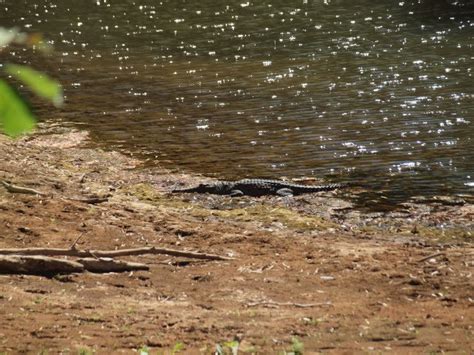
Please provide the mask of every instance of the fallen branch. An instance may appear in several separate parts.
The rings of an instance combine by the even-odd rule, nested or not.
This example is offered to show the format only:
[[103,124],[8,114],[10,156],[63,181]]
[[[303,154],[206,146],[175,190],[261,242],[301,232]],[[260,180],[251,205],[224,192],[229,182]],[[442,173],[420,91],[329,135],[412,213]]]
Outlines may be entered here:
[[121,272],[141,270],[149,270],[149,267],[147,265],[140,263],[129,262],[111,259],[112,258],[98,258],[100,259],[92,258],[82,258],[77,260],[77,262],[83,265],[85,270],[92,272],[98,273],[115,272]]
[[50,276],[60,273],[65,273],[84,272],[84,266],[78,262],[44,256],[8,255],[10,256],[0,256],[0,274],[26,274]]
[[46,276],[50,276],[58,274],[63,274],[78,273],[86,271],[97,273],[118,272],[122,272],[142,270],[149,270],[148,266],[144,264],[123,261],[119,261],[109,258],[83,258],[73,261],[45,256],[7,255],[9,256],[0,256],[0,274],[28,274]]
[[167,255],[179,257],[184,257],[208,260],[233,260],[233,258],[212,254],[182,251],[173,249],[150,247],[143,247],[139,248],[104,251],[106,250],[84,250],[72,248],[67,249],[63,248],[22,248],[0,249],[0,255],[10,255],[14,254],[21,255],[32,255],[55,256],[91,257],[99,258],[102,257],[111,258],[123,256],[128,256],[149,254],[160,255]]
[[418,263],[426,261],[430,259],[435,258],[439,256],[444,256],[447,254],[444,252],[438,252],[440,253],[436,253],[422,258],[417,261]]
[[288,302],[278,302],[270,300],[268,301],[262,301],[246,303],[246,306],[251,307],[260,306],[258,305],[280,306],[293,306],[299,308],[324,307],[322,306],[332,306],[332,302],[317,303],[307,304]]
[[28,188],[15,185],[7,183],[7,182],[2,180],[1,182],[8,192],[13,193],[33,194],[34,195],[46,195],[46,194],[31,188]]

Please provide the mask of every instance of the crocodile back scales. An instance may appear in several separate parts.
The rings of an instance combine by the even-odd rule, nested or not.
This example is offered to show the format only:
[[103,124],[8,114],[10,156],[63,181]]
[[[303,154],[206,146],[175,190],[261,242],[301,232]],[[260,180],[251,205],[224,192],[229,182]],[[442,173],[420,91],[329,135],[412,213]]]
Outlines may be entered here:
[[339,183],[320,185],[305,185],[292,183],[279,180],[265,179],[244,179],[236,181],[220,181],[208,184],[201,184],[196,187],[185,189],[181,189],[173,190],[173,192],[187,192],[208,193],[225,195],[234,193],[238,191],[244,195],[253,196],[274,195],[279,194],[279,190],[284,189],[289,193],[295,195],[323,191],[328,191],[347,186],[348,185]]

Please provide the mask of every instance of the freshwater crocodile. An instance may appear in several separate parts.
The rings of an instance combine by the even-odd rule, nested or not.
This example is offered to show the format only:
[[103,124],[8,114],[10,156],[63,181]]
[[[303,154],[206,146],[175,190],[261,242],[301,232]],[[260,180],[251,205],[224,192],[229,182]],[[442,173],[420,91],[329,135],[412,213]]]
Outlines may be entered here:
[[257,196],[271,195],[288,196],[325,191],[333,190],[347,186],[347,184],[337,183],[322,185],[304,185],[291,183],[279,180],[261,179],[242,179],[244,180],[232,181],[220,181],[213,183],[208,183],[200,184],[196,187],[181,189],[174,189],[172,193],[208,193],[220,195],[241,196],[245,195],[250,196]]

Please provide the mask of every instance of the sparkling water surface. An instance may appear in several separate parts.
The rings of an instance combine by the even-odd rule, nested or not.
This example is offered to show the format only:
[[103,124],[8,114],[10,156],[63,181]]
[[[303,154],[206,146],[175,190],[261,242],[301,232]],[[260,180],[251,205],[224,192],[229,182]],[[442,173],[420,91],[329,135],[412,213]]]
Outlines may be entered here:
[[148,159],[147,164],[227,179],[250,177],[289,177],[315,176],[334,181],[353,181],[381,191],[386,198],[397,202],[414,195],[472,194],[474,186],[474,83],[473,78],[474,48],[474,6],[472,2],[426,1],[310,1],[152,1],[108,0],[80,1],[54,0],[33,2],[6,0],[0,13],[3,26],[16,26],[28,32],[40,32],[54,44],[57,56],[39,60],[21,49],[15,49],[13,55],[45,69],[64,83],[67,105],[60,111],[41,107],[40,116],[45,120],[88,129],[97,144],[130,152]]

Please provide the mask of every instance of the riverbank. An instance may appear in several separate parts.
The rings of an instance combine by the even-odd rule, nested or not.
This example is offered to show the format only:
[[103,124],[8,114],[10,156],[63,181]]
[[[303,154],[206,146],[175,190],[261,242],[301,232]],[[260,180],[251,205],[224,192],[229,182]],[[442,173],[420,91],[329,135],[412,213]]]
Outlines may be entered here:
[[474,351],[473,332],[474,205],[471,196],[442,197],[414,200],[388,212],[361,212],[350,201],[358,191],[340,191],[300,196],[290,200],[273,197],[256,198],[168,194],[173,186],[196,183],[201,178],[141,168],[142,162],[119,153],[90,148],[87,133],[57,129],[14,141],[0,135],[0,179],[39,191],[45,195],[17,194],[0,188],[0,248],[41,247],[69,247],[82,234],[77,246],[84,249],[108,249],[155,246],[212,253],[236,258],[230,261],[203,261],[165,256],[139,256],[126,259],[149,264],[150,271],[102,274],[85,273],[53,278],[22,275],[0,275],[0,351],[12,352],[75,352],[87,349],[98,352],[129,352],[145,347],[168,352],[181,347],[185,353],[212,353],[218,343],[224,348],[237,339],[241,353],[270,353],[295,350],[302,345],[309,352],[328,351],[349,353],[374,351],[415,352],[470,352]]

